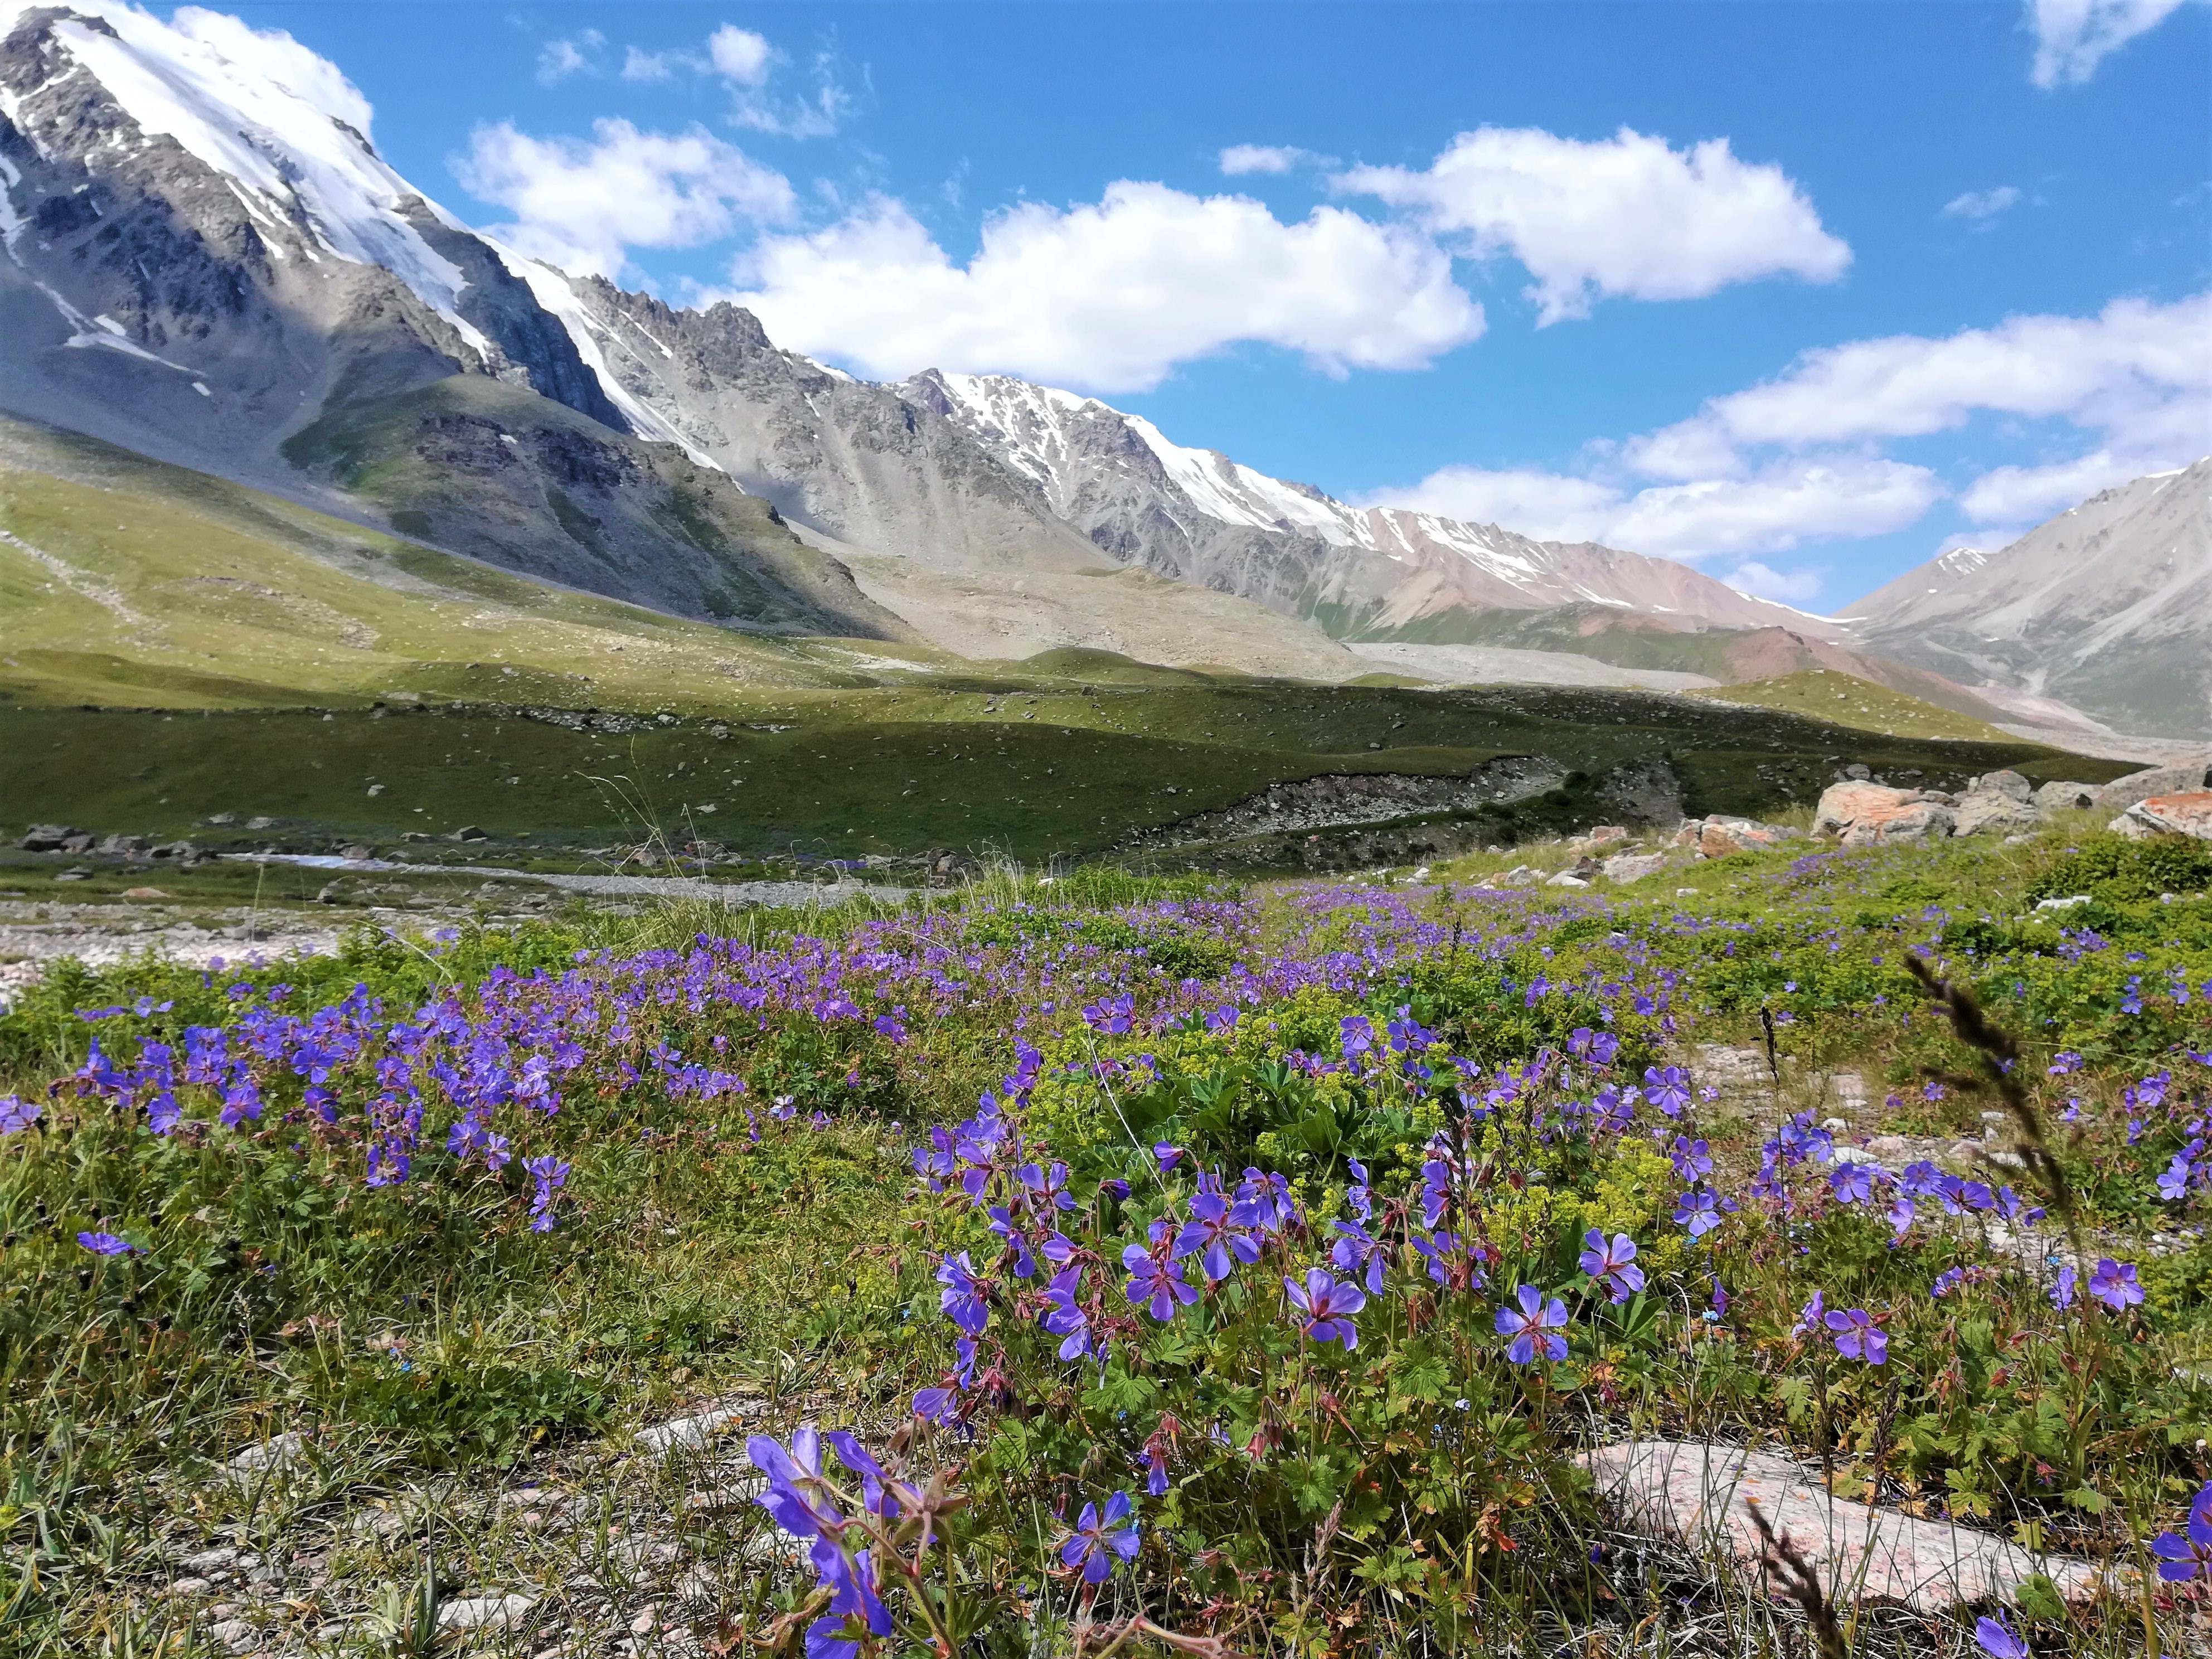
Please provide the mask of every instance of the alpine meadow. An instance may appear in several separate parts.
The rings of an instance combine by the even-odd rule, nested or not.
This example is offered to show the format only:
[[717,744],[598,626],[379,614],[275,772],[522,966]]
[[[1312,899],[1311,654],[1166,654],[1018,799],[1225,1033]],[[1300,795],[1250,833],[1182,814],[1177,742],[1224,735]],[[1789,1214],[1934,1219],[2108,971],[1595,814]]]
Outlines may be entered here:
[[577,3],[0,2],[0,1659],[2124,1659],[2212,1652],[2212,9],[2190,0],[1971,0],[1951,7],[964,1]]

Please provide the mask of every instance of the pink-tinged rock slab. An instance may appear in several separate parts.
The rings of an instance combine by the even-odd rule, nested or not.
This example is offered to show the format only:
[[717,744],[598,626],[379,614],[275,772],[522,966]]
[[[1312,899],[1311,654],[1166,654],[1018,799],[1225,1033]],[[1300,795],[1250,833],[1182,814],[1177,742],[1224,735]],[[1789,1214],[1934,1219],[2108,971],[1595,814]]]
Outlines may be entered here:
[[1644,1441],[1596,1449],[1577,1458],[1592,1474],[1599,1491],[1632,1529],[1675,1537],[1698,1549],[1716,1549],[1742,1566],[1761,1570],[1763,1547],[1751,1505],[1810,1563],[1832,1600],[1843,1606],[1861,1599],[1900,1602],[1929,1613],[1959,1603],[2014,1600],[2023,1582],[2041,1572],[2070,1601],[2087,1599],[2098,1587],[2098,1569],[2089,1561],[2070,1557],[2039,1558],[1992,1534],[1832,1498],[1793,1461],[1773,1454],[1693,1442]]
[[1828,787],[1820,798],[1813,826],[1815,836],[1841,836],[1861,817],[1876,811],[1891,811],[1908,805],[1919,799],[1918,792],[1862,781],[1844,781]]
[[1942,840],[1953,833],[1956,820],[1952,809],[1934,802],[1915,801],[1895,806],[1871,808],[1853,822],[1843,836],[1841,845],[1850,848]]
[[2129,808],[2128,815],[2161,832],[2212,841],[2212,789],[2151,797]]

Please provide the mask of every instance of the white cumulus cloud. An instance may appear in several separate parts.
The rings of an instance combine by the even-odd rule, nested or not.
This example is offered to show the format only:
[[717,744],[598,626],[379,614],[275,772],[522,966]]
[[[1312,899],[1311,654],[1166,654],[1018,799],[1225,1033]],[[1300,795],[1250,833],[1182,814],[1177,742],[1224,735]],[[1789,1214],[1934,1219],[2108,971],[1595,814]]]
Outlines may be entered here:
[[797,202],[787,179],[702,129],[672,135],[642,131],[624,119],[601,119],[591,141],[535,137],[505,122],[476,130],[469,155],[453,162],[455,175],[477,198],[507,209],[514,217],[491,232],[522,252],[571,271],[614,276],[623,269],[629,247],[690,247],[731,235],[743,223],[782,223],[793,217]]
[[1943,216],[1961,218],[1978,224],[1990,221],[2022,200],[2022,192],[2018,187],[2008,185],[1985,191],[1963,192],[1948,201],[1940,211]]
[[1960,427],[1981,412],[2065,422],[2097,440],[2088,452],[2036,468],[2001,467],[1965,492],[1961,503],[1977,519],[2017,520],[2064,507],[2112,483],[2194,459],[2212,448],[2212,295],[2201,295],[2165,305],[2132,298],[2114,301],[2095,317],[2027,316],[1946,337],[1893,336],[1805,352],[1777,380],[1711,401],[1698,416],[1627,445],[1627,462],[1647,477],[1690,478],[1742,468],[1747,450],[1854,443],[1917,437]]
[[1721,577],[1728,585],[1753,596],[1798,605],[1816,599],[1821,590],[1827,573],[1824,567],[1800,567],[1778,571],[1759,561],[1747,561]]
[[1298,223],[1279,222],[1261,203],[1235,196],[1199,198],[1158,184],[1117,181],[1097,203],[1063,210],[1033,203],[1001,211],[986,223],[978,251],[965,264],[954,261],[901,203],[878,198],[827,229],[767,237],[741,262],[735,301],[753,309],[778,343],[880,378],[897,378],[931,366],[969,372],[997,371],[1103,392],[1154,386],[1177,364],[1249,340],[1299,351],[1324,369],[1416,368],[1482,333],[1483,310],[1451,281],[1449,258],[1426,238],[1325,206]]
[[2027,0],[2027,19],[2038,43],[2030,76],[2036,86],[2048,89],[2064,84],[2087,82],[2106,57],[2160,22],[2179,7],[2180,0]]
[[767,82],[776,53],[762,34],[726,24],[716,29],[708,39],[708,57],[716,71],[729,80],[746,86],[759,87]]
[[[1408,487],[1373,491],[1364,501],[1508,526],[1547,539],[1592,540],[1685,561],[1735,560],[1725,579],[1745,591],[1797,604],[1814,598],[1824,572],[1766,562],[1771,556],[1826,540],[1879,535],[1905,527],[1946,498],[1990,530],[1971,540],[1991,546],[2105,489],[2212,453],[2212,295],[2167,303],[2119,299],[2093,317],[2030,316],[1937,338],[1907,336],[1852,342],[1805,353],[1773,380],[1711,400],[1692,418],[1623,442],[1593,443],[1590,464],[1577,473],[1447,466]],[[2043,459],[1990,468],[1954,491],[1930,469],[1884,453],[1888,445],[1955,428],[1982,413],[2045,423]]]
[[1374,196],[1410,211],[1437,234],[1461,236],[1474,258],[1510,255],[1536,279],[1528,291],[1544,325],[1586,315],[1598,298],[1612,295],[1659,301],[1701,297],[1735,283],[1788,274],[1822,283],[1838,279],[1850,264],[1850,248],[1825,229],[1813,204],[1779,167],[1736,158],[1725,138],[1710,139],[1678,152],[1663,140],[1624,128],[1611,140],[1583,143],[1537,130],[1486,128],[1458,136],[1426,171],[1376,166],[1351,169],[1333,181],[1341,191]]

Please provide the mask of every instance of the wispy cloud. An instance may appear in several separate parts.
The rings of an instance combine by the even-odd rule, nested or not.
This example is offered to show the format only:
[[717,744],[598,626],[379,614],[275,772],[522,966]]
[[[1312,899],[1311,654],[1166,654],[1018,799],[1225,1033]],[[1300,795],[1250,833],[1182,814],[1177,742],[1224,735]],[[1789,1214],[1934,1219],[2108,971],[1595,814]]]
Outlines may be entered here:
[[2007,185],[1984,191],[1963,192],[1945,204],[1941,211],[1942,216],[1964,220],[1978,227],[1987,224],[2023,199],[2023,192],[2017,187]]
[[2178,9],[2182,0],[2027,0],[2027,20],[2038,42],[2030,76],[2035,85],[2047,89],[2088,82],[2104,58],[2156,26]]

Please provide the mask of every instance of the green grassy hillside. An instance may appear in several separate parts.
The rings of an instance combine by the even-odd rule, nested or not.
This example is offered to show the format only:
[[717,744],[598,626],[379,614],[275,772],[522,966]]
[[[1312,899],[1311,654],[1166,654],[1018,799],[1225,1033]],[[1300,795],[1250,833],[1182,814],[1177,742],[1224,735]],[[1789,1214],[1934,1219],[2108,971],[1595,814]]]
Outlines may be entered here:
[[[851,654],[826,645],[741,634],[532,580],[313,512],[281,499],[70,434],[0,420],[0,701],[199,708],[313,703],[354,707],[380,698],[484,698],[635,708],[712,704],[734,684],[821,685],[872,684]],[[867,659],[945,665],[941,652],[868,640]]]
[[1772,678],[1715,688],[1692,694],[1744,707],[1755,707],[1801,714],[1851,728],[1901,737],[1992,743],[2010,741],[2008,735],[1992,725],[1887,687],[1829,669],[1813,669]]
[[219,812],[275,819],[275,837],[302,851],[343,839],[388,842],[410,829],[441,835],[474,823],[501,841],[543,848],[596,846],[656,829],[674,839],[711,838],[742,853],[914,853],[930,847],[1000,849],[1023,859],[1109,851],[1133,831],[1244,800],[1272,782],[1340,772],[1461,773],[1498,755],[1540,753],[1591,775],[1647,754],[1669,756],[1694,811],[1770,812],[1810,799],[1848,760],[1891,774],[1917,769],[1931,786],[2008,764],[2034,777],[2106,777],[2128,769],[2020,744],[1946,744],[1849,732],[1785,714],[1627,693],[1415,690],[1226,682],[1197,688],[1088,688],[984,681],[963,685],[769,692],[732,689],[710,713],[629,732],[580,730],[495,708],[177,714],[26,708],[0,712],[0,794],[6,825],[60,819],[104,830],[210,838],[201,821]]

